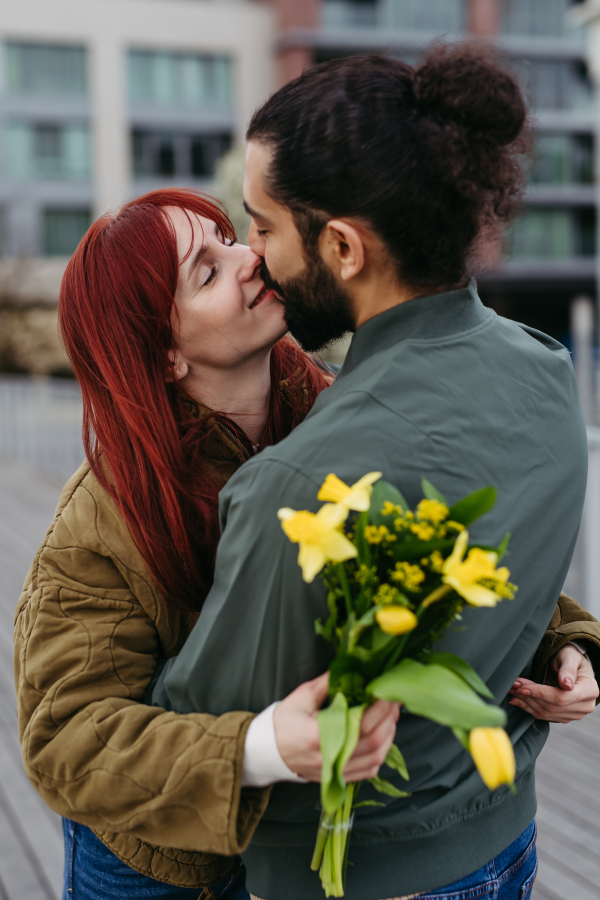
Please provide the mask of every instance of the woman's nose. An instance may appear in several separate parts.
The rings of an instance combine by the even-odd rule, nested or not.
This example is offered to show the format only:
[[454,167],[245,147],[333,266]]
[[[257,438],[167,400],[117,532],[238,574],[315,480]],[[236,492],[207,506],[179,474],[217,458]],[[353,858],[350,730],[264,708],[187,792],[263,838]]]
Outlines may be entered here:
[[240,246],[239,248],[243,253],[243,258],[241,259],[239,272],[241,281],[250,281],[257,275],[262,263],[262,258],[247,246]]

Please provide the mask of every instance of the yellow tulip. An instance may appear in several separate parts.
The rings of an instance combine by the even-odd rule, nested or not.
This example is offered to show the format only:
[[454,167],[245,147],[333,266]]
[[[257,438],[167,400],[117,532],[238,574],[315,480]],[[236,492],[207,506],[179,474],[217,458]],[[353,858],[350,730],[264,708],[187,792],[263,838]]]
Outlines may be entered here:
[[501,728],[482,727],[471,730],[469,737],[469,750],[482,779],[490,790],[494,790],[503,784],[512,785],[516,774],[516,766],[513,748],[509,737],[505,730]]
[[326,504],[315,514],[308,511],[297,511],[284,507],[277,512],[285,533],[293,543],[299,543],[298,565],[302,568],[302,576],[305,582],[311,583],[328,561],[341,562],[357,556],[358,551],[352,542],[339,530],[348,515],[348,510],[343,506],[335,504]]
[[372,485],[383,476],[381,472],[372,472],[364,476],[352,486],[348,486],[334,474],[329,474],[325,480],[317,496],[319,500],[328,501],[343,505],[346,509],[361,512],[369,509],[372,490]]
[[411,631],[417,626],[418,622],[417,618],[411,610],[401,606],[387,606],[378,610],[375,615],[378,624],[382,631],[391,635],[399,635],[407,633]]
[[497,554],[493,552],[486,552],[479,548],[472,548],[469,552],[467,559],[462,560],[470,537],[465,529],[457,538],[452,553],[445,561],[442,570],[442,581],[450,586],[472,606],[483,607],[493,607],[504,597],[512,598],[514,595],[507,582],[510,572],[505,566],[496,570]]

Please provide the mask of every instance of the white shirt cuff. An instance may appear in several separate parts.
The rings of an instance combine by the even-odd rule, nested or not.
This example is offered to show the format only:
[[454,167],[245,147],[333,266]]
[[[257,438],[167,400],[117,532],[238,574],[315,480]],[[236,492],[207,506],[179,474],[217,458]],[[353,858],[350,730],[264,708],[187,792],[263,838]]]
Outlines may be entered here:
[[586,659],[591,664],[590,658],[585,647],[582,643],[575,641],[571,641],[563,646],[572,646],[576,648]]
[[284,781],[300,783],[307,783],[307,780],[298,775],[287,766],[280,754],[275,733],[273,717],[274,711],[278,703],[274,702],[253,719],[246,734],[243,765],[242,782],[242,787],[263,787],[278,782]]

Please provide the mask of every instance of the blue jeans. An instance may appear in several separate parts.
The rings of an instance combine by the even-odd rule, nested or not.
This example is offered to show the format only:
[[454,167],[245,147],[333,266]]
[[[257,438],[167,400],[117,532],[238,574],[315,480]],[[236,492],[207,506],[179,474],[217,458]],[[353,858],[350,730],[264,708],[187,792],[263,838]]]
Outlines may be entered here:
[[480,869],[457,882],[429,893],[418,895],[418,900],[529,900],[537,872],[536,831],[535,820],[528,827],[509,847]]
[[[65,843],[65,857],[64,884],[62,900],[147,900],[198,900],[202,893],[202,888],[187,888],[170,885],[141,874],[123,862],[102,843],[88,827],[63,818],[63,828]],[[242,863],[241,874],[210,886],[218,900],[251,900],[245,885],[245,870]]]

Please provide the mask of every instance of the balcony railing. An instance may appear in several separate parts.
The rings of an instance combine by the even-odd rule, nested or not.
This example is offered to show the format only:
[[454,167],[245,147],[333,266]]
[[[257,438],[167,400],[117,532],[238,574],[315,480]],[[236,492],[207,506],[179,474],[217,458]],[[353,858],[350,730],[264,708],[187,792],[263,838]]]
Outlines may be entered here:
[[84,459],[82,443],[82,402],[78,384],[74,381],[16,376],[0,376],[0,453],[30,464],[38,470],[63,481],[67,481]]
[[427,0],[427,4],[420,0],[356,0],[325,0],[322,7],[322,23],[325,28],[384,28],[414,32],[418,31],[444,33],[458,33],[466,28],[466,7],[465,0]]

